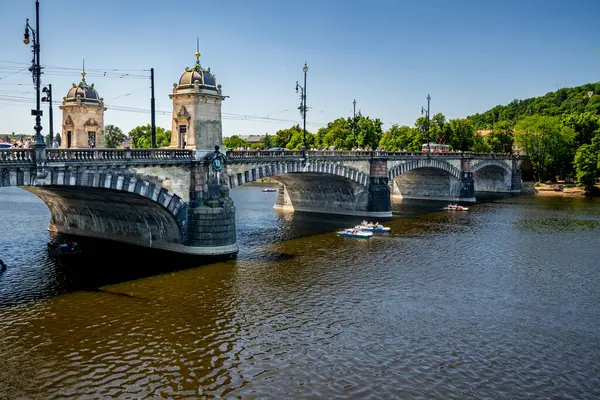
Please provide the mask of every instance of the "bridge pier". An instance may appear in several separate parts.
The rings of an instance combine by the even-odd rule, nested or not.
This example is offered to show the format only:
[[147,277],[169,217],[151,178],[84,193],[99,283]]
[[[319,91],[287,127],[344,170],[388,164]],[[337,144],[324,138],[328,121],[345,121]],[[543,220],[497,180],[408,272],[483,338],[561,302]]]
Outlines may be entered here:
[[472,169],[472,159],[468,158],[462,158],[461,161],[460,184],[460,192],[458,200],[462,202],[476,202],[475,191],[475,186]]
[[511,191],[520,192],[523,190],[522,181],[522,174],[521,170],[518,165],[518,159],[513,157],[512,161],[511,182]]
[[392,217],[391,200],[391,195],[388,174],[387,158],[372,158],[370,164],[370,170],[368,196],[367,211],[370,213],[380,213],[384,216]]
[[235,208],[233,200],[229,196],[229,189],[223,182],[219,173],[211,172],[210,162],[194,162],[192,170],[190,197],[184,229],[184,244],[190,248],[196,254],[218,255],[238,253],[238,248],[236,241]]

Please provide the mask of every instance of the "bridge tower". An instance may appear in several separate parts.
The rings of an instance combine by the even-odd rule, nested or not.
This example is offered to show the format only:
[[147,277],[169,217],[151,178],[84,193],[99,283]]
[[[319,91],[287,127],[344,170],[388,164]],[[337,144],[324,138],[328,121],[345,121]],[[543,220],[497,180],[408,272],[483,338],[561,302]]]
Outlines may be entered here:
[[197,48],[195,65],[191,68],[186,67],[185,71],[181,76],[178,83],[173,83],[173,92],[168,96],[173,100],[172,131],[171,142],[169,148],[195,150],[195,160],[202,160],[214,151],[215,146],[221,146],[222,140],[222,122],[221,105],[226,96],[222,95],[221,85],[216,83],[215,76],[210,72],[210,67],[205,68],[200,65],[200,53]]
[[103,100],[98,94],[93,84],[89,85],[85,79],[86,73],[84,67],[81,74],[82,78],[79,84],[73,84],[59,107],[62,111],[62,124],[61,147],[66,148],[77,148],[104,147],[104,111],[106,111]]

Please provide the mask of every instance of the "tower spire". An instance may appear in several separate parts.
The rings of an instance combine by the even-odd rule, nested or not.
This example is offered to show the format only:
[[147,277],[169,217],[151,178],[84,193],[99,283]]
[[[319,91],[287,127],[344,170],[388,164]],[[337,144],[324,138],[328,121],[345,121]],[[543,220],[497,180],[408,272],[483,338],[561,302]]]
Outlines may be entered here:
[[196,69],[199,69],[200,67],[200,63],[199,59],[201,54],[199,51],[199,37],[197,37],[197,49],[195,54],[196,58]]
[[86,76],[85,67],[85,61],[83,58],[82,66],[82,70],[81,74],[82,76],[82,81],[86,82],[85,81],[85,74]]

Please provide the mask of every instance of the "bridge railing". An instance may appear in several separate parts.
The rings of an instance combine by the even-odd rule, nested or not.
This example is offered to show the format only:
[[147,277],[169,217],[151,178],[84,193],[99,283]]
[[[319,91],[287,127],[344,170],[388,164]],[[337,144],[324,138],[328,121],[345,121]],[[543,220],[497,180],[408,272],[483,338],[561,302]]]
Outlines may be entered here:
[[141,161],[146,160],[174,160],[191,161],[193,158],[193,152],[189,150],[171,149],[46,149],[46,161],[79,161],[83,162],[94,161],[118,161],[137,160]]
[[257,158],[272,158],[293,157],[295,158],[302,157],[304,153],[303,151],[268,151],[256,150],[254,151],[250,150],[248,151],[228,151],[226,154],[227,158],[232,159]]
[[2,149],[0,152],[0,164],[17,164],[30,163],[34,162],[34,149]]
[[[318,151],[312,150],[307,152],[308,157],[333,157],[362,158],[366,159],[375,157],[398,158],[406,157],[411,158],[417,157],[422,158],[468,158],[501,159],[509,159],[515,157],[515,155],[507,154],[478,153],[464,152],[448,152],[440,153],[410,152],[400,151],[396,152],[378,151],[359,151],[339,150],[331,151],[327,150],[323,151]],[[251,150],[247,151],[227,151],[227,158],[232,160],[239,159],[268,158],[299,158],[305,154],[301,151],[272,151]]]

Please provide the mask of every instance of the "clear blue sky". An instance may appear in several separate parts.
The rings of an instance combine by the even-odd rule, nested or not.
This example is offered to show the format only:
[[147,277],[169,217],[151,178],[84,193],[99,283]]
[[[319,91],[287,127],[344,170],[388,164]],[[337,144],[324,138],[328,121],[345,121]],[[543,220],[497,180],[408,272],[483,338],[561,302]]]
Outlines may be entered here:
[[[149,74],[150,66],[156,70],[156,109],[158,125],[169,129],[172,106],[168,96],[186,66],[195,63],[196,37],[200,37],[201,64],[209,66],[229,98],[223,103],[224,135],[272,132],[301,122],[298,96],[294,91],[296,79],[302,82],[304,61],[308,62],[308,129],[314,131],[336,117],[351,115],[353,98],[364,115],[382,118],[385,129],[394,123],[413,125],[428,93],[432,94],[431,113],[442,112],[448,118],[463,117],[515,99],[541,95],[559,88],[600,81],[600,0],[517,0],[344,1],[338,0],[270,1],[224,0],[209,2],[141,0],[40,0],[42,64],[50,67],[42,77],[44,84],[52,83],[56,105],[79,78],[83,58],[89,73],[86,81],[94,84],[108,106],[104,123],[118,125],[126,132],[137,125],[150,123],[150,114],[111,110],[110,105],[150,110],[149,78],[118,77],[115,69],[135,75]],[[26,65],[31,61],[31,47],[22,43],[25,17],[34,25],[35,0],[1,1],[0,11],[0,132],[33,132],[34,119],[30,115],[36,94]],[[291,121],[239,120],[239,114],[282,119]],[[55,106],[54,131],[60,132],[60,110]],[[48,132],[47,112],[44,114],[44,133]]]

